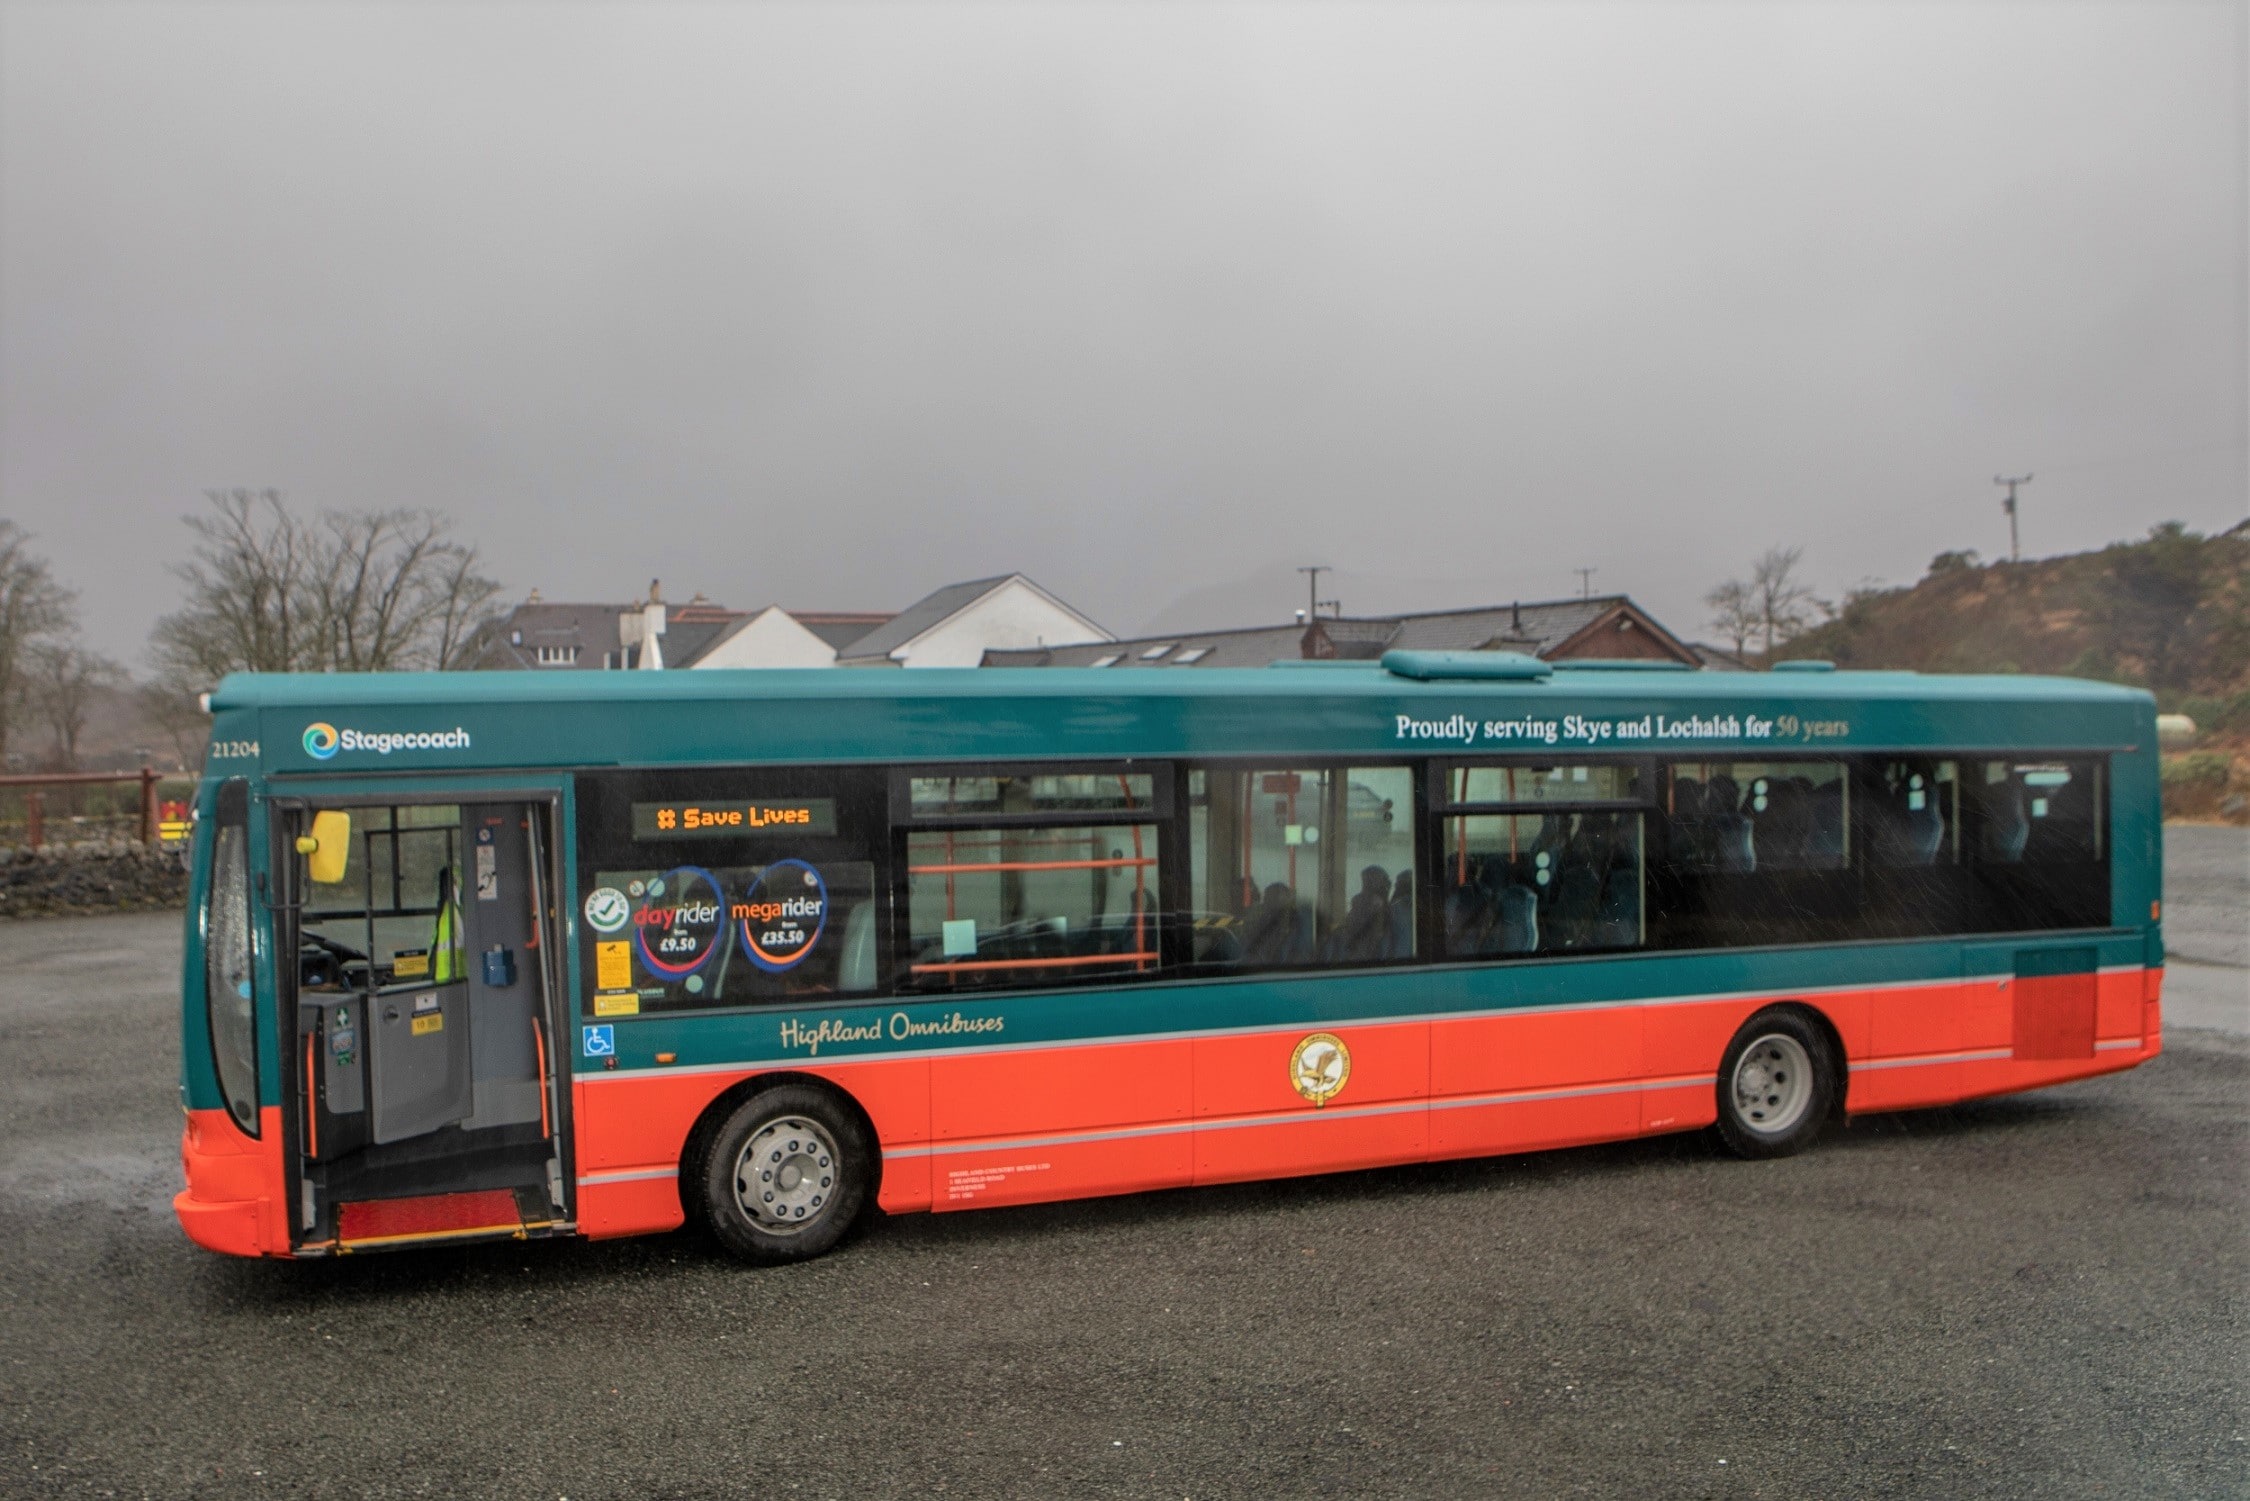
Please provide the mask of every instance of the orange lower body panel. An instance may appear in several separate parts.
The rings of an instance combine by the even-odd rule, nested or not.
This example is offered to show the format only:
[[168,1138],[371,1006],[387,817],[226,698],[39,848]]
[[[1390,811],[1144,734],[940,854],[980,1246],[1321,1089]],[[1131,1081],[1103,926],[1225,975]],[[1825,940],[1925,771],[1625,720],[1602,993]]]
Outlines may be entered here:
[[[881,1097],[885,1210],[976,1208],[1544,1149],[1701,1128],[1716,1120],[1720,1056],[1744,1020],[1777,998],[1731,997],[1394,1023],[1292,1027],[1180,1041],[1102,1043],[805,1067],[861,1098]],[[1819,995],[1810,1002],[1832,1025],[1850,1064],[1846,1102],[1854,1112],[1906,1108],[2024,1089],[2130,1066],[2145,1058],[2141,977],[2104,974],[2098,1012],[2072,1001],[2070,1059],[2017,1057],[2013,997],[1990,980]],[[666,1229],[680,1223],[679,1184],[663,1171],[675,1163],[688,1125],[708,1100],[746,1074],[673,1079],[653,1074],[581,1081],[581,1139],[602,1143],[600,1161],[631,1162],[663,1177],[631,1182],[581,1178],[581,1225],[592,1235]],[[1351,1060],[1341,1088],[1317,1106],[1293,1084],[1293,1057],[1315,1032],[1341,1040]],[[2112,983],[2133,1006],[2106,1004]],[[2120,1017],[2132,1035],[2106,1036]]]
[[[869,1114],[884,1153],[879,1205],[890,1212],[1016,1204],[1558,1147],[1703,1127],[1715,1120],[1720,1060],[1728,1040],[1768,999],[1733,997],[1388,1023],[1312,1025],[1189,1039],[1133,1040],[870,1060],[805,1060],[785,1072],[818,1077],[845,1091]],[[1990,979],[1823,995],[1811,999],[1842,1042],[1848,1063],[1847,1106],[1855,1112],[1920,1107],[2021,1090],[2134,1066],[2159,1051],[2159,972],[2112,972],[2006,984]],[[684,1221],[679,1162],[688,1131],[717,1098],[763,1069],[586,1075],[575,1081],[578,1230],[594,1238],[668,1230]],[[200,1245],[240,1255],[289,1255],[279,1111],[267,1110],[259,1139],[241,1133],[223,1111],[192,1112],[182,1149],[190,1188],[174,1202],[184,1228]],[[464,1234],[504,1227],[496,1203],[488,1225],[460,1226]]]

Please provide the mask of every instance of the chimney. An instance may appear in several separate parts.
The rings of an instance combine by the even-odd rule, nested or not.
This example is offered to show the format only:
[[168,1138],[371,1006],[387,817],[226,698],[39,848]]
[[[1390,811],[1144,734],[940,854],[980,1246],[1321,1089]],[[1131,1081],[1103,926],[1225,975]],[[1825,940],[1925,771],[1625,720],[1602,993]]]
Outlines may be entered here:
[[652,581],[651,597],[641,610],[641,651],[637,666],[647,670],[661,670],[664,666],[660,639],[666,632],[666,607],[657,595],[655,585]]

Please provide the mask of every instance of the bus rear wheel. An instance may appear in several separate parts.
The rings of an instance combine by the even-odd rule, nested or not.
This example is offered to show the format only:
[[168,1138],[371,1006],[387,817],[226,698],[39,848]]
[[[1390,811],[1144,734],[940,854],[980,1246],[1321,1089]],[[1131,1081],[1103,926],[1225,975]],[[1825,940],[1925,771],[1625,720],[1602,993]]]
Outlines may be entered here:
[[1827,1122],[1836,1098],[1836,1059],[1822,1030],[1797,1009],[1778,1008],[1757,1014],[1739,1030],[1725,1052],[1717,1080],[1718,1134],[1728,1149],[1744,1159],[1766,1159],[1791,1155],[1811,1145]]
[[702,1190],[704,1218],[725,1249],[751,1263],[773,1264],[807,1260],[831,1250],[855,1224],[866,1207],[874,1146],[859,1119],[824,1090],[794,1083],[763,1091],[746,1099],[717,1130],[704,1163]]

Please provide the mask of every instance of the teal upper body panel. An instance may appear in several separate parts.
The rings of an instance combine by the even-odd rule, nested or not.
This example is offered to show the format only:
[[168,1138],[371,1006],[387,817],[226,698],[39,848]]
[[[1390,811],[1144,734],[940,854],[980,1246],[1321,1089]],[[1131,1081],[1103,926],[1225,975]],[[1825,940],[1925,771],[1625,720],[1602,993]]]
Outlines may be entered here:
[[1540,680],[1412,680],[1369,664],[1356,670],[1035,669],[750,670],[230,676],[214,694],[213,774],[265,775],[728,762],[823,762],[1184,755],[1658,754],[1669,757],[1871,750],[2135,750],[2154,746],[2154,700],[2140,691],[2069,679],[1836,672],[1764,674],[1560,670]]
[[[214,731],[201,812],[219,778],[319,780],[324,794],[372,793],[404,773],[424,792],[545,787],[562,800],[566,889],[576,867],[568,771],[579,767],[1152,757],[1659,756],[1673,760],[1782,758],[1876,751],[2112,753],[2112,931],[2098,935],[2102,964],[2159,963],[2160,824],[2153,699],[2139,691],[2069,679],[1805,671],[1772,675],[1561,668],[1542,678],[1415,680],[1370,663],[1322,671],[1157,669],[676,671],[230,676],[212,696]],[[1043,1043],[1078,1038],[1722,993],[1775,994],[1823,986],[1888,985],[1959,977],[1964,943],[1948,939],[1407,967],[952,999],[892,998],[818,1009],[637,1017],[614,1027],[619,1067],[648,1067],[663,1050],[688,1063],[854,1055],[895,1049]],[[183,1084],[191,1106],[218,1104],[201,1004],[200,912],[209,867],[207,826],[201,829],[187,936]],[[262,916],[257,960],[262,1049],[281,1033],[270,926]],[[271,858],[262,808],[253,803],[251,861],[260,876]],[[283,1073],[268,1055],[260,1064],[262,1098],[278,1103]]]

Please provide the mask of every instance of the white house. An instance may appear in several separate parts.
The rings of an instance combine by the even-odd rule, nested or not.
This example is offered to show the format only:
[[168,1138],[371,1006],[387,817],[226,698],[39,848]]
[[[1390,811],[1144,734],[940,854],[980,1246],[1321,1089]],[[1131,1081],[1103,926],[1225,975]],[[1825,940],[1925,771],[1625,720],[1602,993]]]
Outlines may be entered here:
[[940,588],[902,613],[728,609],[698,596],[683,605],[667,606],[653,580],[646,600],[623,605],[548,603],[533,594],[503,617],[484,626],[464,654],[465,665],[486,669],[611,669],[803,668],[837,666],[979,666],[987,653],[1108,642],[1108,632],[1018,573]]
[[950,585],[933,593],[836,653],[838,666],[979,667],[987,651],[1022,649],[1113,641],[1112,635],[1020,573]]
[[688,664],[693,668],[783,668],[828,667],[836,664],[839,648],[850,644],[892,618],[882,614],[850,614],[834,612],[792,612],[771,605],[734,620]]

